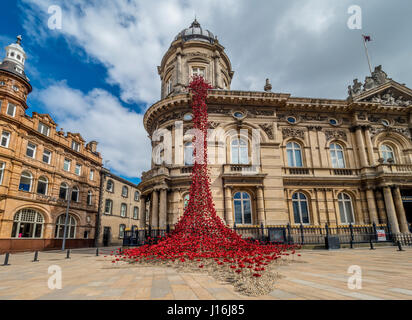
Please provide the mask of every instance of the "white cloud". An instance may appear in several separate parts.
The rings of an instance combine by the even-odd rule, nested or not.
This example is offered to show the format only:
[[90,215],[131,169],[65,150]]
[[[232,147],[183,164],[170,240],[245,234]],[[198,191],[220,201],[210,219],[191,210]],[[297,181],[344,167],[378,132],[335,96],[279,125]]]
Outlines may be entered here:
[[42,102],[47,110],[51,113],[62,129],[73,132],[80,132],[86,141],[95,140],[99,141],[98,151],[102,153],[103,161],[109,160],[108,166],[120,174],[131,177],[140,176],[142,170],[147,170],[150,165],[151,148],[149,140],[143,126],[142,115],[129,110],[123,107],[118,99],[105,90],[95,89],[85,95],[81,91],[69,88],[64,81],[53,85],[48,88],[37,93],[35,98]]

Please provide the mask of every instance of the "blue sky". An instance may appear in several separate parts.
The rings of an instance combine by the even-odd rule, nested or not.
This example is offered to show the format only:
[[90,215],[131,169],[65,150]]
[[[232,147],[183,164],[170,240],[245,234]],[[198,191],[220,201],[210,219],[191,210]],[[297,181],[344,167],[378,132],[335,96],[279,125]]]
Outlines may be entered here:
[[[348,86],[355,77],[362,81],[369,73],[360,34],[370,34],[373,41],[368,44],[373,66],[381,65],[391,78],[412,88],[412,33],[412,3],[402,0],[385,1],[353,0],[332,1],[328,0],[262,0],[258,2],[249,0],[155,0],[2,0],[0,18],[0,56],[4,57],[4,47],[15,40],[20,33],[23,37],[23,45],[28,55],[26,70],[34,89],[29,98],[29,113],[33,111],[49,113],[64,131],[80,132],[87,141],[96,140],[106,166],[122,177],[137,182],[142,172],[151,169],[151,145],[143,126],[143,114],[148,107],[160,98],[160,81],[156,70],[175,35],[190,25],[195,15],[203,27],[213,32],[225,48],[235,72],[231,88],[238,90],[263,90],[266,77],[271,80],[274,92],[290,93],[294,96],[305,97],[346,99]],[[49,10],[50,5],[59,5],[62,10],[62,28],[54,31],[48,28]],[[358,5],[362,11],[362,29],[348,29],[348,7]]]

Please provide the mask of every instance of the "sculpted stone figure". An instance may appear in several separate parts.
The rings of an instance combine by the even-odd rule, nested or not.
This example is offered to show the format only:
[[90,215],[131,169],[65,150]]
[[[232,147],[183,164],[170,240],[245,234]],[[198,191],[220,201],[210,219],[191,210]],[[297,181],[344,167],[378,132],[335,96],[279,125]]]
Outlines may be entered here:
[[349,95],[355,95],[359,94],[362,90],[362,83],[358,82],[358,79],[357,78],[353,80],[353,84],[350,90],[351,94]]
[[374,79],[371,77],[367,76],[365,79],[364,90],[368,90],[374,88],[376,85]]
[[376,67],[375,67],[374,71],[372,74],[373,81],[374,81],[376,85],[380,85],[383,84],[389,80],[386,73],[382,70],[382,66],[380,65]]

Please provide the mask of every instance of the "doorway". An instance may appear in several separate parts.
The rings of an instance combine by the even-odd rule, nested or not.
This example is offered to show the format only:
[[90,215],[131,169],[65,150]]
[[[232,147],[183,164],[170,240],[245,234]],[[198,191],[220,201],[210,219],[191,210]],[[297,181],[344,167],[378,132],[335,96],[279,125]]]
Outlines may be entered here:
[[110,245],[111,235],[111,228],[109,227],[104,227],[103,238],[103,246],[108,247]]

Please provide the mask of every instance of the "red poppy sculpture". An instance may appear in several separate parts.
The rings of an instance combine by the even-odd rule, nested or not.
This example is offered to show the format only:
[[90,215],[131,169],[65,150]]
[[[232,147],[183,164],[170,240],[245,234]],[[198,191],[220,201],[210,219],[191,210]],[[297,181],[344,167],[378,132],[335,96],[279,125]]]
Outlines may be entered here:
[[[137,248],[127,249],[118,253],[126,261],[142,262],[165,261],[195,262],[198,268],[203,268],[204,264],[198,263],[204,259],[214,260],[217,266],[226,268],[240,275],[242,270],[250,270],[251,277],[261,277],[260,273],[266,269],[261,266],[277,260],[286,251],[294,248],[295,246],[267,244],[263,245],[256,241],[244,239],[233,230],[226,226],[220,217],[216,213],[210,188],[210,179],[207,164],[207,138],[208,122],[208,114],[206,101],[208,90],[213,88],[201,77],[195,76],[189,86],[192,97],[193,125],[197,132],[193,140],[194,146],[194,164],[192,172],[189,202],[173,231],[155,244],[148,244]],[[248,263],[248,269],[244,269]]]

